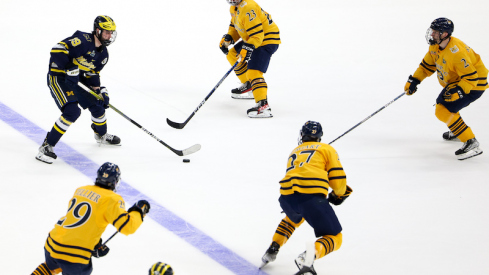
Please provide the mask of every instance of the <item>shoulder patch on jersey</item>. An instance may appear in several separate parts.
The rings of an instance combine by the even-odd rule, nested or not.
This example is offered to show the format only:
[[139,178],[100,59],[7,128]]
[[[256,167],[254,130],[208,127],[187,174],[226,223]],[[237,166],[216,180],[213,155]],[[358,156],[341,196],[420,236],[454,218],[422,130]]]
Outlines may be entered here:
[[89,34],[83,34],[83,35],[88,42],[92,42],[91,38]]
[[459,50],[457,46],[455,45],[454,47],[450,48],[450,51],[453,53],[457,53]]
[[107,62],[107,58],[106,58],[101,62],[104,66]]
[[246,1],[242,1],[242,3],[238,6],[241,8],[242,8],[247,5],[247,2]]

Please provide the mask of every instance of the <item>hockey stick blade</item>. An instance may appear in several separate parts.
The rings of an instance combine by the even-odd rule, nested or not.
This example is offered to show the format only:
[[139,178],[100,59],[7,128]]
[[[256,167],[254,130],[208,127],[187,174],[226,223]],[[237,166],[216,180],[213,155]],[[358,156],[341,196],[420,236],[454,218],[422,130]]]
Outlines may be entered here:
[[174,128],[179,129],[183,129],[186,124],[187,123],[180,123],[174,122],[170,120],[167,117],[167,121],[168,125]]
[[181,151],[182,153],[181,157],[182,156],[185,156],[196,152],[200,150],[201,149],[201,145],[200,144],[196,144],[188,148]]

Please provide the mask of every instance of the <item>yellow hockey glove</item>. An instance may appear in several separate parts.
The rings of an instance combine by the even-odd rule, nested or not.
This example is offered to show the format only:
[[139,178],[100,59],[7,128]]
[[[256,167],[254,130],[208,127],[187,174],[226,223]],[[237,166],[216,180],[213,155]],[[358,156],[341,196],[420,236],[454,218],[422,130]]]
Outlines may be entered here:
[[252,54],[255,49],[255,46],[252,44],[244,43],[242,46],[242,48],[239,54],[240,57],[241,55],[241,62],[248,62],[251,58]]
[[414,94],[417,90],[417,85],[421,84],[419,80],[415,78],[410,75],[406,84],[404,88],[406,95],[410,95]]
[[351,194],[353,190],[347,185],[346,188],[345,194],[340,196],[336,195],[334,191],[330,192],[328,196],[328,201],[333,204],[335,205],[339,205],[343,203],[343,201],[347,199]]
[[464,97],[465,94],[461,87],[457,86],[453,88],[448,90],[447,90],[443,93],[443,97],[446,102],[453,102],[458,100]]
[[234,44],[234,41],[231,35],[227,34],[225,34],[222,38],[219,45],[220,48],[225,55],[227,55],[229,51],[228,48],[231,44]]

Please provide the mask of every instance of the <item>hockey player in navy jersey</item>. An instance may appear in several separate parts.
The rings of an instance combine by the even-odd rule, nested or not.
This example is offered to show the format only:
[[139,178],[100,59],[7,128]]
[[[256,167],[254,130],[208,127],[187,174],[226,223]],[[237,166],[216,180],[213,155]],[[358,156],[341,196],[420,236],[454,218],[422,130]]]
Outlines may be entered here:
[[[109,100],[107,89],[101,85],[100,76],[101,71],[107,63],[109,58],[107,47],[115,41],[117,33],[115,23],[111,17],[102,15],[95,18],[92,33],[77,31],[71,36],[58,43],[52,48],[47,79],[47,83],[53,98],[61,112],[61,116],[58,118],[39,149],[36,159],[51,164],[57,157],[53,150],[55,146],[71,125],[77,120],[81,113],[80,107],[84,109],[88,108],[91,114],[92,123],[91,128],[93,129],[95,138],[100,144],[119,145],[121,141],[119,137],[107,133],[105,110],[108,108]],[[79,87],[77,82],[80,82],[96,91],[104,100],[99,100]]]

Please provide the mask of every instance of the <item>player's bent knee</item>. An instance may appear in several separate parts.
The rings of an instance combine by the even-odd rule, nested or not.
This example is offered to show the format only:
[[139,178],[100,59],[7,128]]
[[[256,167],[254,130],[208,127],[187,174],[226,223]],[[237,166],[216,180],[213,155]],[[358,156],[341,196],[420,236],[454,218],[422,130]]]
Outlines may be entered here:
[[64,106],[62,116],[69,121],[73,123],[74,122],[78,119],[81,114],[81,109],[79,108],[77,103],[68,103],[68,104]]
[[104,116],[105,112],[105,109],[101,106],[97,105],[93,105],[89,107],[89,110],[93,117],[97,117],[96,118]]
[[435,113],[436,117],[441,121],[447,124],[452,120],[455,115],[455,114],[450,112],[446,107],[441,104],[437,104],[436,106]]
[[248,69],[247,73],[247,78],[251,80],[253,80],[254,83],[256,79],[257,81],[260,79],[262,79],[258,82],[265,82],[264,78],[263,77],[263,72],[262,72],[258,70]]

